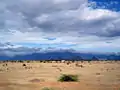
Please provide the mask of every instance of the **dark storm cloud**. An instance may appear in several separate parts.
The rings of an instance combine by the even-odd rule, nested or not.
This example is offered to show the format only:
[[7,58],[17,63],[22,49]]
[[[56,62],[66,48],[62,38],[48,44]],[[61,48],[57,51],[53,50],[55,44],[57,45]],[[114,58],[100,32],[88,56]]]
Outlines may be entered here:
[[12,43],[6,42],[8,43],[0,43],[0,55],[5,55],[10,56],[19,55],[24,54],[22,55],[29,54],[36,53],[41,51],[41,48],[33,48],[27,47],[16,45],[10,44]]
[[[23,32],[28,32],[28,28],[32,28],[36,27],[39,29],[37,30],[31,30],[34,32],[38,32],[42,30],[42,32],[52,32],[52,31],[56,32],[73,31],[83,34],[93,34],[102,36],[102,34],[107,37],[107,36],[115,36],[115,33],[112,35],[114,33],[110,32],[112,31],[106,30],[110,35],[104,33],[103,27],[104,27],[111,22],[112,22],[116,19],[118,19],[119,15],[113,18],[112,16],[108,16],[110,15],[108,14],[113,12],[106,12],[107,15],[104,18],[104,12],[100,12],[103,13],[103,18],[102,16],[97,19],[92,18],[92,20],[82,20],[80,19],[85,18],[84,15],[85,12],[87,14],[86,19],[89,14],[94,14],[90,17],[96,17],[96,15],[93,15],[98,13],[99,16],[99,10],[97,13],[97,10],[93,10],[87,9],[86,11],[87,6],[84,6],[84,3],[86,3],[86,1],[78,0],[65,0],[67,1],[59,0],[33,0],[17,0],[19,1],[13,0],[9,0],[11,1],[6,0],[2,0],[0,3],[1,4],[0,8],[1,14],[0,20],[1,18],[0,25],[1,30],[3,30],[7,32],[11,29],[14,29],[19,30]],[[118,34],[119,32],[115,30],[113,31],[116,32],[116,36],[120,35]],[[40,20],[45,19],[42,21]],[[46,17],[43,16],[46,15]]]

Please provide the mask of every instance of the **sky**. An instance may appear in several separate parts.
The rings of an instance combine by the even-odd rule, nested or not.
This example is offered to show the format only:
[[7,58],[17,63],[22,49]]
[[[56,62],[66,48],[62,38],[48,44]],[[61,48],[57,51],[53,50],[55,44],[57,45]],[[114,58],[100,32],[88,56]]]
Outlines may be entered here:
[[81,52],[120,52],[120,8],[119,4],[120,4],[119,0],[88,0],[90,1],[84,0],[0,0],[0,52],[1,55],[3,53],[9,55],[23,54],[36,52],[40,52],[52,50],[70,49],[75,50]]

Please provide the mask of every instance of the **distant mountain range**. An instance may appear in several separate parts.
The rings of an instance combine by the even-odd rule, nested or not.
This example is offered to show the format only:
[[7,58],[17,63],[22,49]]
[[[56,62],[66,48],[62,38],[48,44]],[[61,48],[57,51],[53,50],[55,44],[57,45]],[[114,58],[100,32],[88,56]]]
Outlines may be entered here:
[[45,52],[41,53],[43,52],[29,54],[22,55],[24,54],[20,55],[16,55],[11,57],[10,56],[0,55],[0,60],[64,60],[62,59],[67,60],[120,60],[120,54],[110,53],[109,54],[103,53],[83,53],[68,51],[53,51],[49,52]]

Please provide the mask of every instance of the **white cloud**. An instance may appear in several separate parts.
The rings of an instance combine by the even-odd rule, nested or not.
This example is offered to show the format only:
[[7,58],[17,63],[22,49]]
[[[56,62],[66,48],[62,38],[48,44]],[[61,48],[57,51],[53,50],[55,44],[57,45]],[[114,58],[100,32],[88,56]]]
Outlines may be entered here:
[[35,21],[40,24],[47,21],[49,18],[49,16],[44,14],[42,15],[41,16],[36,18]]
[[[85,8],[80,16],[81,19],[82,18],[84,20],[96,20],[104,18],[115,18],[119,16],[120,15],[116,12],[111,11],[109,10],[97,9],[95,10],[91,8]],[[82,16],[83,17],[81,17],[81,16]]]
[[[116,48],[120,48],[119,45],[120,39],[119,41],[120,31],[120,12],[113,11],[106,9],[98,8],[100,9],[93,9],[92,6],[87,7],[87,1],[83,0],[31,0],[17,0],[19,1],[14,0],[8,1],[9,0],[5,0],[0,2],[0,38],[1,42],[22,43],[26,43],[47,44],[52,44],[50,45],[59,44],[64,44],[66,45],[75,44],[77,45],[71,48],[85,48],[89,49],[100,48],[105,48],[107,47],[112,48],[110,47]],[[47,36],[47,38],[51,37],[56,38],[54,41],[45,39]],[[94,3],[90,5],[96,5],[96,3]],[[106,43],[106,42],[110,42],[111,43]]]
[[56,4],[61,3],[66,3],[70,1],[71,0],[54,0],[55,5]]

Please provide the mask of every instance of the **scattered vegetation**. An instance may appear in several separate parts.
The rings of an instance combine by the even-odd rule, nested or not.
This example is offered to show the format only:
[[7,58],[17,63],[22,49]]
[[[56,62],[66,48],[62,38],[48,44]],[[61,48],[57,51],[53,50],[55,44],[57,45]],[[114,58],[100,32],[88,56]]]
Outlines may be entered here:
[[40,82],[42,80],[38,79],[35,78],[35,79],[30,80],[30,82]]
[[7,66],[9,64],[3,64],[3,66]]
[[57,68],[61,73],[62,69],[58,68]]
[[59,67],[56,65],[52,65],[52,67]]
[[25,66],[25,69],[32,69],[32,67],[30,66]]
[[83,65],[79,65],[77,62],[75,65],[76,67],[80,67],[83,68],[84,66]]
[[17,62],[21,63],[25,62],[23,60],[18,60]]
[[46,63],[45,59],[43,62],[44,63]]
[[27,63],[30,63],[30,60],[27,60]]
[[64,74],[60,76],[58,80],[58,81],[63,82],[77,82],[78,80],[78,76],[76,75]]
[[69,62],[65,63],[68,65],[71,63]]
[[55,90],[53,88],[45,87],[40,90]]

